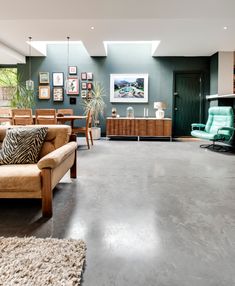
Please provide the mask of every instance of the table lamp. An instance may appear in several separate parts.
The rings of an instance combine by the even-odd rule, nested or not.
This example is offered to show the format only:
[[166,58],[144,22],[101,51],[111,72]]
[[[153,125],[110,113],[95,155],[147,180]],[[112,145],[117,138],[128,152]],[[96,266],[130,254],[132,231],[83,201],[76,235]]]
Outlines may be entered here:
[[163,102],[154,102],[154,109],[156,109],[156,118],[159,119],[163,119],[164,117],[164,109],[166,109],[166,104]]

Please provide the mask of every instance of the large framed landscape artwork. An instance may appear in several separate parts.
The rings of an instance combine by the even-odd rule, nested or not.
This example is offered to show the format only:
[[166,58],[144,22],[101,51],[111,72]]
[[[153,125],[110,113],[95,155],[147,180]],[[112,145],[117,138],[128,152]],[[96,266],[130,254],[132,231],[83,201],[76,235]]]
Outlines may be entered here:
[[148,74],[111,74],[110,77],[110,102],[131,103],[131,102],[135,103],[139,103],[148,102]]

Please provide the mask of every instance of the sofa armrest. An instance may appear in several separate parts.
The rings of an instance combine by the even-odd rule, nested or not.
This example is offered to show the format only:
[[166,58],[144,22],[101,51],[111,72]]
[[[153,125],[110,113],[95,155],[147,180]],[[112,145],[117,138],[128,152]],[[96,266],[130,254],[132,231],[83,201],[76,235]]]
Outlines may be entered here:
[[192,123],[191,125],[193,131],[194,129],[195,128],[204,129],[206,125],[205,124],[197,123]]
[[77,143],[75,142],[70,142],[66,144],[48,154],[40,159],[37,164],[38,168],[42,170],[42,169],[47,168],[54,169],[77,149]]

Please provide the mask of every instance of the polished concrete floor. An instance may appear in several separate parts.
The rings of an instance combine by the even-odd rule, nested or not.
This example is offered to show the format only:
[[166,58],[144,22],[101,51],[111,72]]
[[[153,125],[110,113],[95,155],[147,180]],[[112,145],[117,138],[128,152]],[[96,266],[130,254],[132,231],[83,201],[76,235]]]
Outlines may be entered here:
[[40,219],[40,205],[39,201],[0,200],[0,236],[27,236],[69,238],[83,238],[87,244],[87,258],[82,286],[230,286],[235,285],[235,155],[208,151],[199,148],[199,142],[164,142],[108,141],[97,141],[89,152],[84,145],[78,148],[78,179],[71,182],[66,176],[64,182],[58,185],[54,194],[54,215],[51,220]]

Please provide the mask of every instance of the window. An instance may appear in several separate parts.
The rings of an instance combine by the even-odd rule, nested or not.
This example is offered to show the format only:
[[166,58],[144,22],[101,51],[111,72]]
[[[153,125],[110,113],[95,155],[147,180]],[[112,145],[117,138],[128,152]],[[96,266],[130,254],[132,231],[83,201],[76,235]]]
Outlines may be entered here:
[[6,107],[10,106],[10,102],[12,97],[13,92],[16,90],[17,82],[17,68],[13,67],[14,68],[6,67],[2,67],[4,68],[0,68],[0,107]]

